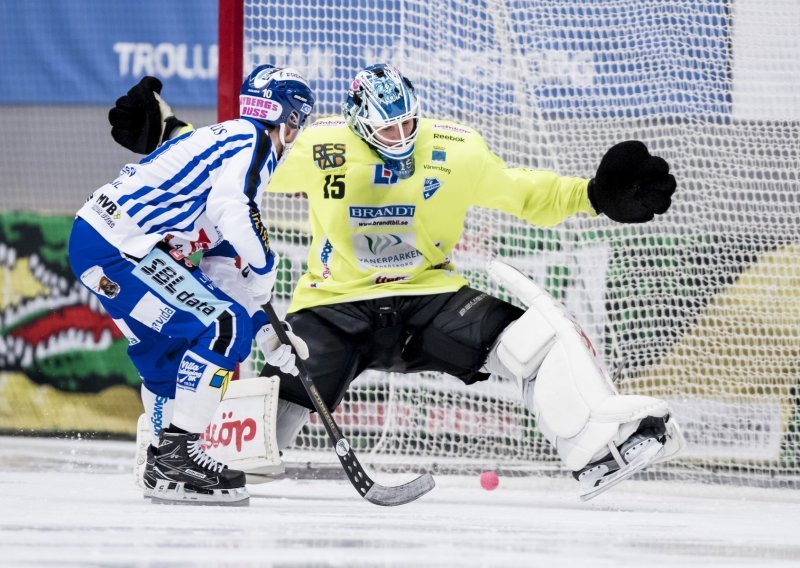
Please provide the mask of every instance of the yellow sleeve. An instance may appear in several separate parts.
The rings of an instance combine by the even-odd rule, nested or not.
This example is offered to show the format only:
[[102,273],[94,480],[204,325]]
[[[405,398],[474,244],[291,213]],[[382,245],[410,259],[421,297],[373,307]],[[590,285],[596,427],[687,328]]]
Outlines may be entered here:
[[486,155],[483,171],[475,187],[474,204],[478,206],[500,210],[515,216],[537,226],[553,226],[580,212],[596,215],[592,209],[588,197],[588,179],[562,176],[549,171],[520,168],[507,168],[504,162],[481,143]]

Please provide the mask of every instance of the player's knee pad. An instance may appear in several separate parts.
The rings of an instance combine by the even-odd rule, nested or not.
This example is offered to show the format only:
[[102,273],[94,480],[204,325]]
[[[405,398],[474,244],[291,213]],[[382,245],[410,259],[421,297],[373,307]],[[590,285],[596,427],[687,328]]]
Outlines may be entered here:
[[620,444],[634,433],[640,421],[648,416],[663,417],[669,413],[666,402],[651,397],[618,395],[610,379],[599,363],[595,349],[586,335],[561,304],[514,268],[493,260],[489,267],[490,275],[529,306],[527,312],[503,332],[487,363],[492,363],[492,356],[513,376],[520,381],[526,406],[536,417],[538,428],[549,442],[554,445],[564,463],[574,471],[584,467],[600,454],[606,454],[609,442]]

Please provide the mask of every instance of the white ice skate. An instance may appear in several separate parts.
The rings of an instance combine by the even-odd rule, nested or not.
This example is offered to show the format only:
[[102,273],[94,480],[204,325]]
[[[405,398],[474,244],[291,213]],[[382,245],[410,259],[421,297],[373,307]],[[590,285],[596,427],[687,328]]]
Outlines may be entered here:
[[586,501],[604,492],[637,473],[666,455],[666,445],[669,440],[681,439],[677,424],[667,416],[663,418],[652,417],[643,420],[635,433],[617,448],[613,444],[609,444],[609,454],[573,474],[580,484],[579,494],[582,501]]

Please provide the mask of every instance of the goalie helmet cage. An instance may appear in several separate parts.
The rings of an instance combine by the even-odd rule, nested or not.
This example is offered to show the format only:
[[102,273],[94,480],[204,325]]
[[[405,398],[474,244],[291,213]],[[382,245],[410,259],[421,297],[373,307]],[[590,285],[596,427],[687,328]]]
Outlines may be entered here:
[[[235,117],[243,72],[260,63],[294,66],[308,76],[317,95],[316,117],[338,114],[350,79],[364,65],[390,60],[415,82],[425,116],[456,121],[474,127],[510,166],[547,169],[590,178],[605,150],[615,142],[638,138],[669,161],[679,183],[672,210],[654,222],[642,225],[618,225],[604,218],[575,217],[554,228],[535,228],[500,212],[475,209],[469,215],[453,260],[474,286],[514,302],[485,277],[486,259],[497,255],[524,271],[565,303],[600,350],[621,391],[667,398],[689,443],[681,458],[652,468],[642,476],[759,486],[796,486],[800,471],[800,424],[798,378],[800,358],[800,200],[797,195],[800,154],[800,65],[797,61],[800,7],[788,1],[664,0],[511,0],[396,0],[345,6],[334,0],[220,0],[220,119]],[[535,429],[533,417],[520,405],[516,384],[496,378],[468,387],[451,377],[433,374],[408,375],[368,372],[354,382],[335,417],[365,463],[388,470],[433,468],[467,473],[492,468],[525,475],[559,471],[559,461]],[[300,196],[267,195],[263,206],[284,266],[276,291],[277,308],[287,308],[291,286],[303,272],[309,241],[306,201]],[[329,455],[324,428],[313,418],[298,440],[297,448]],[[251,363],[256,370],[263,359],[254,351]]]

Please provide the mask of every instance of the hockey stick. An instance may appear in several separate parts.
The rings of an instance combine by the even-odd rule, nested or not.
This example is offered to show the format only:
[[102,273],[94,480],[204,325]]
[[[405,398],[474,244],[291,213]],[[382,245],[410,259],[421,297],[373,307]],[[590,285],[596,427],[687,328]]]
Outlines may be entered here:
[[[384,506],[395,506],[412,502],[431,490],[436,485],[433,478],[428,472],[403,485],[391,487],[381,485],[373,481],[365,471],[356,457],[347,439],[343,436],[330,411],[308,373],[303,361],[300,357],[296,355],[295,360],[300,379],[322,421],[345,471],[352,484],[363,498],[374,504]],[[270,321],[281,343],[292,346],[291,342],[272,305],[268,302],[262,306]]]

